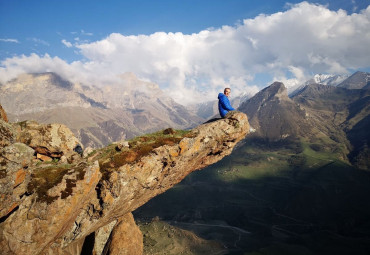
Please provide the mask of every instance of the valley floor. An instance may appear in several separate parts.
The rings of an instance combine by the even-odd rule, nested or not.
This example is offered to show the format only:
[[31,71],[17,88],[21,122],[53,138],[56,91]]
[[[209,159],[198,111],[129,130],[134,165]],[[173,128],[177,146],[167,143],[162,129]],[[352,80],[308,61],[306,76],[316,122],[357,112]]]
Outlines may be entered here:
[[148,240],[148,235],[153,241],[149,244],[145,242],[145,250],[159,249],[168,254],[172,254],[166,245],[158,245],[163,235],[153,238],[150,234],[154,229],[152,218],[179,231],[188,231],[203,241],[219,243],[221,249],[204,252],[196,249],[183,254],[370,254],[370,207],[368,203],[370,192],[370,172],[354,168],[347,162],[339,160],[338,153],[327,148],[319,148],[304,140],[273,144],[264,144],[259,140],[247,139],[228,157],[206,169],[193,173],[172,189],[150,201],[134,213],[135,217],[144,232],[144,240]]

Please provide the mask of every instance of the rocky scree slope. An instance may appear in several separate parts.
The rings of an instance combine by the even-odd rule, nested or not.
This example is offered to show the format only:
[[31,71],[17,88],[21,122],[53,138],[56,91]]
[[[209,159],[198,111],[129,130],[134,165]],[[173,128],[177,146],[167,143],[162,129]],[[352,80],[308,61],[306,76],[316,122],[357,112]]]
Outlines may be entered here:
[[[142,246],[136,252],[130,253],[133,243],[140,243],[142,237],[133,220],[131,212],[145,203],[153,197],[167,190],[180,181],[191,172],[212,164],[230,154],[235,145],[249,132],[249,123],[245,114],[238,112],[230,112],[225,119],[221,119],[201,125],[188,132],[181,132],[170,129],[148,136],[143,136],[129,142],[129,147],[112,145],[79,158],[73,150],[77,144],[77,139],[70,139],[51,127],[40,127],[39,140],[44,142],[40,147],[35,144],[37,132],[33,132],[27,139],[20,139],[22,132],[27,132],[30,125],[36,130],[36,122],[21,126],[0,120],[1,140],[6,142],[0,150],[0,173],[1,207],[0,234],[1,254],[79,254],[84,247],[85,238],[92,240],[94,253],[98,254],[107,249],[113,254],[126,249],[127,254],[141,254]],[[42,162],[34,156],[48,151],[52,162]],[[121,240],[124,235],[126,242],[114,242],[114,240]],[[66,160],[60,160],[67,155]],[[44,151],[36,148],[43,147]],[[53,154],[50,147],[54,148]]]

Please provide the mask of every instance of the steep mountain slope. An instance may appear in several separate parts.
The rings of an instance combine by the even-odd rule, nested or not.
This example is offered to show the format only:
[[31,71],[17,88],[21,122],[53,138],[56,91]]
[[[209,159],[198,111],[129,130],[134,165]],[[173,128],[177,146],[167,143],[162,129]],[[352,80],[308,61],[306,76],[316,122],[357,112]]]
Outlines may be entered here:
[[303,107],[308,114],[310,121],[323,133],[336,142],[345,145],[349,155],[350,160],[358,165],[365,164],[358,156],[362,158],[370,155],[367,148],[370,146],[370,135],[368,131],[370,128],[369,118],[370,114],[370,91],[361,89],[348,89],[340,87],[325,86],[316,84],[306,87],[296,95],[292,99]]
[[142,81],[138,79],[134,75],[129,73],[121,76],[121,83],[109,85],[103,88],[72,83],[63,79],[54,73],[45,73],[43,74],[26,74],[0,87],[0,101],[7,112],[11,121],[22,121],[28,119],[33,119],[43,123],[58,122],[66,125],[72,129],[85,146],[100,147],[124,138],[131,138],[136,135],[169,127],[176,128],[190,128],[204,120],[187,111],[185,107],[175,102],[164,94],[156,84]]
[[250,123],[253,128],[256,129],[256,134],[267,139],[272,141],[282,139],[289,137],[295,138],[300,136],[307,137],[311,135],[313,131],[313,128],[307,118],[306,113],[301,107],[288,97],[286,88],[283,83],[276,82],[256,94],[256,95],[242,104],[238,109],[239,110],[247,114]]
[[73,88],[73,84],[52,73],[48,73],[44,74],[24,74],[0,87],[0,99],[1,103],[8,114],[13,114],[17,115],[29,113],[35,113],[50,109],[66,107],[88,107],[91,105],[88,98],[84,98],[77,92]]
[[359,71],[355,73],[338,85],[338,87],[340,87],[350,89],[369,89],[370,85],[370,73],[362,72]]
[[370,128],[369,124],[370,106],[370,94],[368,90],[358,89],[349,89],[338,87],[316,84],[307,85],[291,98],[287,97],[287,92],[283,84],[275,82],[275,83],[256,94],[254,97],[248,100],[239,107],[240,111],[244,112],[248,115],[251,126],[256,129],[256,135],[264,139],[274,141],[288,137],[293,138],[304,138],[313,143],[319,144],[331,151],[340,152],[341,158],[346,161],[348,155],[350,160],[358,165],[365,164],[362,159],[367,156],[370,139],[368,131]]

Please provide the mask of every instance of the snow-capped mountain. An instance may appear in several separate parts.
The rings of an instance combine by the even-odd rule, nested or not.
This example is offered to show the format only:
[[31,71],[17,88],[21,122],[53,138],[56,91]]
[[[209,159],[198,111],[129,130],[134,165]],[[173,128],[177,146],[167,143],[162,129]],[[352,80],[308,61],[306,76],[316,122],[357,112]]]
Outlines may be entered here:
[[337,86],[349,77],[349,75],[344,75],[324,74],[317,74],[313,76],[313,77],[302,84],[299,84],[295,86],[288,88],[288,92],[290,97],[294,95],[306,86],[312,84],[317,84],[333,86]]
[[342,82],[350,76],[348,75],[342,75],[324,74],[318,74],[314,75],[313,79],[312,79],[308,81],[314,80],[314,82],[319,84],[326,85],[336,86],[340,84]]

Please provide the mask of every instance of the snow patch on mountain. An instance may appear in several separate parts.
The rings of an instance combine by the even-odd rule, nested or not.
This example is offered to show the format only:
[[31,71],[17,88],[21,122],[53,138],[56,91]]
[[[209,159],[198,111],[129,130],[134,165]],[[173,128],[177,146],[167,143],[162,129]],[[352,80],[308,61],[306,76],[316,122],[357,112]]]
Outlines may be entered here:
[[318,84],[332,86],[337,86],[349,77],[349,75],[345,75],[325,74],[315,74],[313,77],[302,84],[298,84],[294,86],[290,87],[288,87],[288,92],[289,96],[291,96],[295,95],[295,94],[306,86],[312,84]]

